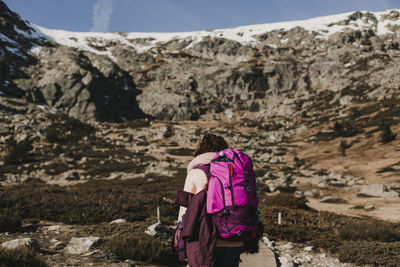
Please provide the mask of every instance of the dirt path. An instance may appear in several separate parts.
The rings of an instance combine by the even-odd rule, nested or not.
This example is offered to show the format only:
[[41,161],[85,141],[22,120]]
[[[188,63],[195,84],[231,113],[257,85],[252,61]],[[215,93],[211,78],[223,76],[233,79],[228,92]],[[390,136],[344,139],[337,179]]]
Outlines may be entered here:
[[242,262],[239,267],[276,267],[277,265],[274,253],[266,245],[261,242],[260,243],[260,248],[259,253],[255,254],[242,254],[241,257]]

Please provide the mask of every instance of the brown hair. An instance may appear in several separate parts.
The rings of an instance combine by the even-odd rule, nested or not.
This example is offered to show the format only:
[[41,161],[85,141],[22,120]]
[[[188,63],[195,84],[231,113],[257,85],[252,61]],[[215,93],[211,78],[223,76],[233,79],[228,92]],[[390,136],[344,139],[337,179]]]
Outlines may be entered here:
[[217,152],[221,150],[223,150],[229,147],[226,141],[220,136],[208,133],[206,134],[205,134],[201,141],[199,143],[195,151],[194,155],[195,157],[203,153],[210,152]]

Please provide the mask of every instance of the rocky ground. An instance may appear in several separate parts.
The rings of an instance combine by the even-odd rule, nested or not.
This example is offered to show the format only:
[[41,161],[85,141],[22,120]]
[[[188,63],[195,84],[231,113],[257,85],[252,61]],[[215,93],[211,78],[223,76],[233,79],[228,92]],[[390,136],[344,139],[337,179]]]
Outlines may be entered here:
[[[309,118],[290,119],[278,117],[266,119],[261,112],[249,113],[222,113],[203,117],[198,121],[169,122],[144,120],[121,123],[97,123],[90,125],[65,117],[51,110],[9,98],[1,98],[3,104],[14,111],[21,107],[32,109],[30,115],[15,114],[2,117],[2,141],[0,145],[2,158],[6,159],[13,147],[12,139],[18,143],[29,139],[29,148],[24,148],[24,154],[16,153],[14,160],[4,161],[0,167],[2,185],[6,188],[29,178],[39,178],[47,183],[65,186],[101,179],[137,179],[141,177],[174,177],[179,169],[183,169],[192,157],[193,150],[202,134],[211,132],[222,135],[232,146],[245,151],[253,158],[259,183],[264,184],[262,193],[268,195],[284,192],[292,192],[298,196],[305,196],[308,200],[308,205],[314,209],[352,216],[377,218],[398,223],[400,216],[399,180],[396,174],[400,159],[400,144],[397,138],[385,145],[381,139],[382,130],[369,133],[361,131],[353,136],[319,140],[319,133],[335,133],[333,122],[327,122],[311,127],[306,127],[310,122]],[[126,265],[96,247],[71,257],[66,251],[70,238],[80,236],[92,236],[91,230],[86,234],[83,226],[58,224],[53,222],[40,222],[35,231],[22,234],[2,234],[0,240],[4,241],[16,238],[28,237],[37,240],[52,266],[62,263],[67,265],[90,264],[105,266],[112,263],[122,267]],[[282,261],[305,266],[351,266],[340,263],[326,253],[311,249],[307,244],[294,244],[292,248],[284,242],[278,241],[273,248]],[[343,140],[352,145],[343,151],[340,144]],[[395,135],[400,129],[397,124],[390,128]],[[92,226],[96,229],[102,226]]]

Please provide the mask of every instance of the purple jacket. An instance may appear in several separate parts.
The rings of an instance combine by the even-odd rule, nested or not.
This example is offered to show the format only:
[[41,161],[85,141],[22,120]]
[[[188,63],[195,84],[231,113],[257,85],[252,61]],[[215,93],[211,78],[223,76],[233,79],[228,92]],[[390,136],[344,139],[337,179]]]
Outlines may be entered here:
[[184,227],[182,233],[183,239],[186,240],[186,250],[188,263],[190,267],[212,267],[214,260],[214,253],[216,245],[217,230],[212,221],[211,217],[207,215],[206,208],[206,204],[207,188],[198,193],[194,194],[181,190],[177,192],[175,203],[187,207],[186,212],[182,219],[184,222]]

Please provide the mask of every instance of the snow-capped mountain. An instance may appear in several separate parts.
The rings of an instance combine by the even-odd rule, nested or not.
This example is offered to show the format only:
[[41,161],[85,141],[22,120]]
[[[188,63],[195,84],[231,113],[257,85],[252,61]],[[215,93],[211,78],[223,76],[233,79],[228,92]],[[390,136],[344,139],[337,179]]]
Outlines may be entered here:
[[[376,35],[381,35],[397,33],[400,26],[400,20],[398,16],[400,10],[396,9],[380,12],[352,12],[329,16],[319,17],[306,20],[264,24],[244,26],[225,29],[219,29],[204,31],[165,33],[142,33],[138,32],[126,33],[106,33],[84,32],[73,32],[49,29],[36,25],[31,25],[39,35],[54,41],[62,45],[68,46],[102,55],[108,55],[112,58],[112,54],[107,48],[107,44],[111,43],[115,43],[134,48],[137,52],[142,52],[156,46],[157,43],[166,43],[173,40],[180,40],[185,41],[186,46],[181,48],[188,49],[205,38],[222,38],[238,42],[242,45],[257,45],[263,43],[258,37],[269,32],[278,31],[289,31],[295,28],[301,28],[311,33],[315,34],[315,38],[327,39],[332,35],[336,33],[349,30],[360,31],[371,30]],[[284,43],[289,40],[283,37],[279,42]],[[145,42],[140,42],[140,40],[145,40]]]
[[173,33],[86,33],[47,29],[25,21],[2,4],[0,16],[8,23],[0,30],[3,75],[0,79],[3,86],[0,94],[24,97],[29,101],[56,109],[83,120],[120,121],[149,116],[169,120],[181,120],[196,119],[204,114],[245,110],[268,116],[282,115],[287,116],[303,112],[313,113],[322,107],[336,109],[349,104],[390,97],[397,94],[399,81],[398,56],[399,51],[400,11],[395,9],[382,12],[354,12],[299,21],[254,25],[205,31]]

